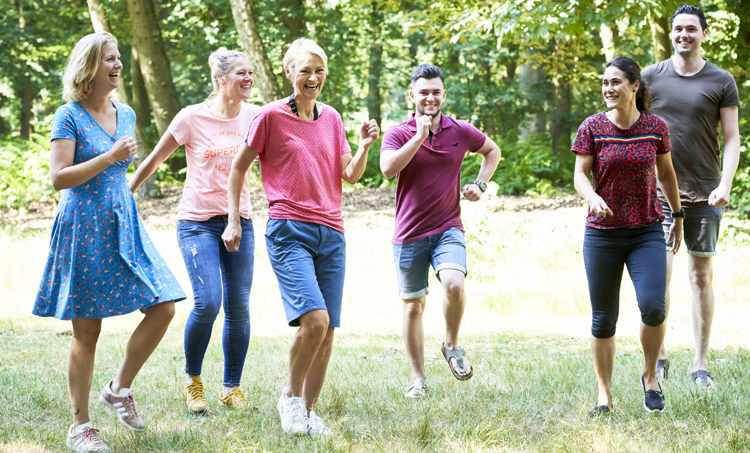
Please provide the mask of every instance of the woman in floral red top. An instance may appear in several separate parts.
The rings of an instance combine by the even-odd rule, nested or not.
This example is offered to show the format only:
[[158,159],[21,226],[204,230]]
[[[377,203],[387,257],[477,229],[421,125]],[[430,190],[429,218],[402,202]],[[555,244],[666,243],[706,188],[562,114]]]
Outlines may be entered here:
[[[670,155],[669,133],[665,120],[648,113],[650,100],[648,87],[641,79],[639,66],[631,58],[619,57],[607,63],[602,82],[602,92],[608,111],[588,117],[580,126],[572,150],[576,155],[574,182],[576,189],[589,205],[583,251],[592,308],[592,355],[599,388],[597,405],[592,412],[592,416],[608,414],[612,408],[611,384],[615,353],[615,332],[619,309],[619,293],[623,267],[627,267],[635,288],[642,319],[640,336],[645,356],[645,363],[641,383],[645,394],[644,407],[649,412],[664,411],[664,397],[656,376],[656,364],[665,333],[666,245],[661,224],[664,218],[656,192],[657,179],[675,217],[682,215],[677,182]],[[676,218],[668,238],[675,241],[671,251],[676,252],[682,238],[682,218]],[[593,185],[589,178],[593,171]]]

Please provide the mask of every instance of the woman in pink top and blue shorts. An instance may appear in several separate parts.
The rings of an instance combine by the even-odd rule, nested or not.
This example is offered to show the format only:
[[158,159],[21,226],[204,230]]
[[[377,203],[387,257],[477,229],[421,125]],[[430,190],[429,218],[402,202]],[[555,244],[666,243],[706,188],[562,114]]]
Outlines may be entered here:
[[213,94],[206,102],[186,107],[177,114],[154,150],[140,166],[129,184],[133,192],[182,144],[186,147],[188,170],[178,214],[177,228],[178,240],[192,285],[194,304],[185,327],[184,344],[186,360],[184,390],[188,411],[201,413],[208,409],[201,376],[202,364],[210,339],[214,322],[223,303],[225,318],[223,331],[224,371],[223,390],[219,396],[220,404],[227,407],[246,407],[248,403],[239,388],[250,336],[249,299],[252,282],[254,258],[254,236],[247,185],[243,183],[239,206],[239,221],[246,239],[237,253],[228,253],[222,244],[221,235],[227,223],[229,209],[226,196],[228,176],[233,160],[242,146],[247,129],[260,107],[243,102],[249,98],[253,81],[252,70],[245,53],[220,48],[209,57],[213,87]]
[[343,221],[341,212],[342,180],[355,184],[364,172],[369,148],[380,136],[375,120],[361,124],[358,152],[352,157],[341,116],[332,108],[315,100],[322,90],[328,71],[326,53],[310,39],[298,39],[291,45],[284,58],[285,74],[294,86],[294,95],[264,106],[248,130],[245,145],[233,163],[229,184],[229,223],[223,237],[227,250],[235,251],[243,235],[238,210],[242,177],[259,154],[263,183],[270,204],[266,236],[269,258],[277,277],[289,326],[299,326],[290,347],[289,378],[277,405],[283,430],[290,434],[331,435],[330,431],[312,409],[321,391],[332,349],[334,329],[339,327],[345,268],[345,249]]

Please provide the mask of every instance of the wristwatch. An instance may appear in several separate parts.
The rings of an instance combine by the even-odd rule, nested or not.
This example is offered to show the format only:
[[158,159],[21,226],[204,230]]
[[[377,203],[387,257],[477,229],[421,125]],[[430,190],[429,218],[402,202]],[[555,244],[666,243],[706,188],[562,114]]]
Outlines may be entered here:
[[685,218],[685,212],[684,208],[681,208],[681,210],[677,212],[672,212],[671,215],[672,218]]
[[487,188],[487,187],[486,183],[479,180],[475,180],[473,184],[475,184],[478,186],[482,193],[486,192]]

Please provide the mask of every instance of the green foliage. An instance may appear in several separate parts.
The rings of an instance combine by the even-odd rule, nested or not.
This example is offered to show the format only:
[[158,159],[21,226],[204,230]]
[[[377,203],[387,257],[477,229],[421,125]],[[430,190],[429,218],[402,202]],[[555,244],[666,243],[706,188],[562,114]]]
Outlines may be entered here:
[[60,197],[52,187],[49,176],[49,147],[46,137],[35,133],[30,141],[10,138],[0,138],[0,166],[3,170],[3,176],[0,180],[0,207],[25,211],[30,203],[38,201],[43,203]]

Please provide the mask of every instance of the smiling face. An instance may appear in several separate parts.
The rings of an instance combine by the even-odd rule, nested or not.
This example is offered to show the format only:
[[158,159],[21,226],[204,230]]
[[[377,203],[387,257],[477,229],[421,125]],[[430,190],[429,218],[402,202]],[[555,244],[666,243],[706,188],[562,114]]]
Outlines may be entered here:
[[672,42],[676,52],[683,56],[690,56],[700,51],[702,42],[706,37],[707,31],[702,29],[699,17],[692,14],[679,14],[673,19],[671,34]]
[[412,83],[412,88],[409,92],[410,97],[416,108],[417,116],[426,115],[432,116],[433,118],[441,112],[441,108],[446,98],[446,91],[443,83],[440,78],[427,79],[420,78]]
[[120,83],[120,75],[123,67],[120,59],[120,55],[117,46],[114,42],[110,41],[102,48],[101,61],[92,81],[94,86],[109,88],[110,91],[116,89]]
[[288,79],[292,82],[295,93],[295,97],[300,96],[309,100],[315,100],[322,90],[326,77],[326,72],[325,65],[321,57],[315,54],[308,52],[301,52],[295,58],[293,64],[287,67],[285,71]]
[[254,81],[253,74],[249,61],[245,58],[240,57],[233,59],[226,74],[217,74],[221,89],[227,97],[238,100],[243,100],[248,99],[251,95],[251,89]]
[[609,110],[626,108],[631,105],[636,107],[636,94],[640,84],[639,80],[631,84],[624,72],[615,66],[608,66],[604,73],[602,83],[602,93],[607,107]]

